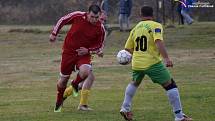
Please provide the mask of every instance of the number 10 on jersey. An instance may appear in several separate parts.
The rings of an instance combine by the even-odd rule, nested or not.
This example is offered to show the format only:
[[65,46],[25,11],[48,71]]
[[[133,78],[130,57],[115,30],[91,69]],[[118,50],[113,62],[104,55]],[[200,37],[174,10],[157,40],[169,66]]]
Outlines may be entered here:
[[135,51],[143,51],[143,52],[147,50],[147,37],[143,35],[144,36],[138,37],[136,38],[135,43],[136,41],[136,46]]

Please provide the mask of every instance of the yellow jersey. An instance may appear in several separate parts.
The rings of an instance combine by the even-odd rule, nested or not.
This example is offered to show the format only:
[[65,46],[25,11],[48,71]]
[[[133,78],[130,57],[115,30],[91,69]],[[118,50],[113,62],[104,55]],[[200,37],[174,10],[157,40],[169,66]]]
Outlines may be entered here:
[[125,48],[134,50],[133,51],[132,64],[132,69],[135,70],[144,70],[150,67],[150,66],[159,62],[163,59],[162,58],[156,45],[155,42],[158,39],[163,41],[163,28],[161,24],[151,20],[145,20],[147,21],[142,21],[137,24],[131,31],[127,41],[126,40]]

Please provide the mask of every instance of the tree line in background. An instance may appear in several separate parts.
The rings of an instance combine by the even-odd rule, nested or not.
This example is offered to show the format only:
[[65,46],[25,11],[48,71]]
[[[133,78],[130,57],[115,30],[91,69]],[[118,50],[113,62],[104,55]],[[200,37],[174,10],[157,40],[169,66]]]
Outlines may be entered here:
[[[70,12],[78,10],[85,11],[86,11],[88,7],[94,0],[0,0],[0,24],[52,24],[56,22],[60,17]],[[177,19],[177,16],[176,9],[171,6],[173,5],[171,0],[133,0],[133,5],[131,19],[134,22],[139,20],[139,10],[141,6],[145,5],[149,5],[154,7],[155,13],[156,18],[160,20],[161,21],[165,20],[166,21],[172,20],[173,19],[176,23]],[[199,21],[215,21],[215,2],[214,0],[204,0],[204,2],[208,2],[214,6],[213,8],[194,8],[192,13],[193,13],[195,19]],[[118,23],[118,4],[119,4],[118,0],[109,0],[109,16],[110,14],[109,21],[111,23]],[[165,5],[163,8],[159,8],[157,3],[160,1]]]

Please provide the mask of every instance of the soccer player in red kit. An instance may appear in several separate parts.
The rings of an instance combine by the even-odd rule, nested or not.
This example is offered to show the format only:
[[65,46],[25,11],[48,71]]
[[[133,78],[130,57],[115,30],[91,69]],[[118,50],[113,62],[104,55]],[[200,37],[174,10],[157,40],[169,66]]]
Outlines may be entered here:
[[80,103],[78,107],[79,110],[87,111],[92,109],[88,107],[88,98],[90,91],[92,85],[94,80],[94,75],[92,71],[91,60],[91,55],[96,53],[99,57],[103,57],[103,52],[102,52],[104,45],[105,32],[104,27],[99,20],[101,12],[100,6],[96,5],[90,5],[88,12],[81,12],[79,11],[73,12],[63,17],[58,21],[53,30],[50,36],[50,42],[54,42],[60,30],[63,26],[68,24],[72,24],[72,25],[66,36],[62,50],[62,56],[60,72],[60,78],[57,83],[57,98],[55,107],[54,112],[61,112],[62,105],[65,98],[63,97],[65,89],[66,89],[68,81],[73,70],[77,67],[79,71],[75,80],[73,80],[71,84],[73,88],[73,91],[78,91],[78,84],[83,81],[83,85],[81,91],[81,96]]

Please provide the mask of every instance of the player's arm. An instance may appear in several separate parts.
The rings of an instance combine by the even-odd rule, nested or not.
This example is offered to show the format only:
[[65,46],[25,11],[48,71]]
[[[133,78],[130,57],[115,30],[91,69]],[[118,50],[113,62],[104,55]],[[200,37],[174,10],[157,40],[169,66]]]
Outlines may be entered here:
[[154,30],[153,29],[153,33],[154,41],[160,53],[164,60],[164,64],[165,63],[167,67],[172,67],[173,65],[172,61],[170,59],[166,50],[166,48],[163,41],[163,29],[161,24],[157,24]]
[[126,48],[124,49],[133,55],[133,50],[135,49],[131,48],[133,49]]
[[77,11],[78,12],[73,12],[64,16],[59,19],[57,23],[54,27],[51,34],[50,35],[50,42],[54,42],[55,41],[58,34],[60,30],[63,26],[68,24],[72,24],[75,17],[79,15],[83,14],[83,12]]
[[157,39],[155,42],[156,45],[161,55],[162,56],[167,67],[173,67],[173,64],[169,57],[167,52],[166,49],[166,48],[163,42],[161,41],[163,40]]

